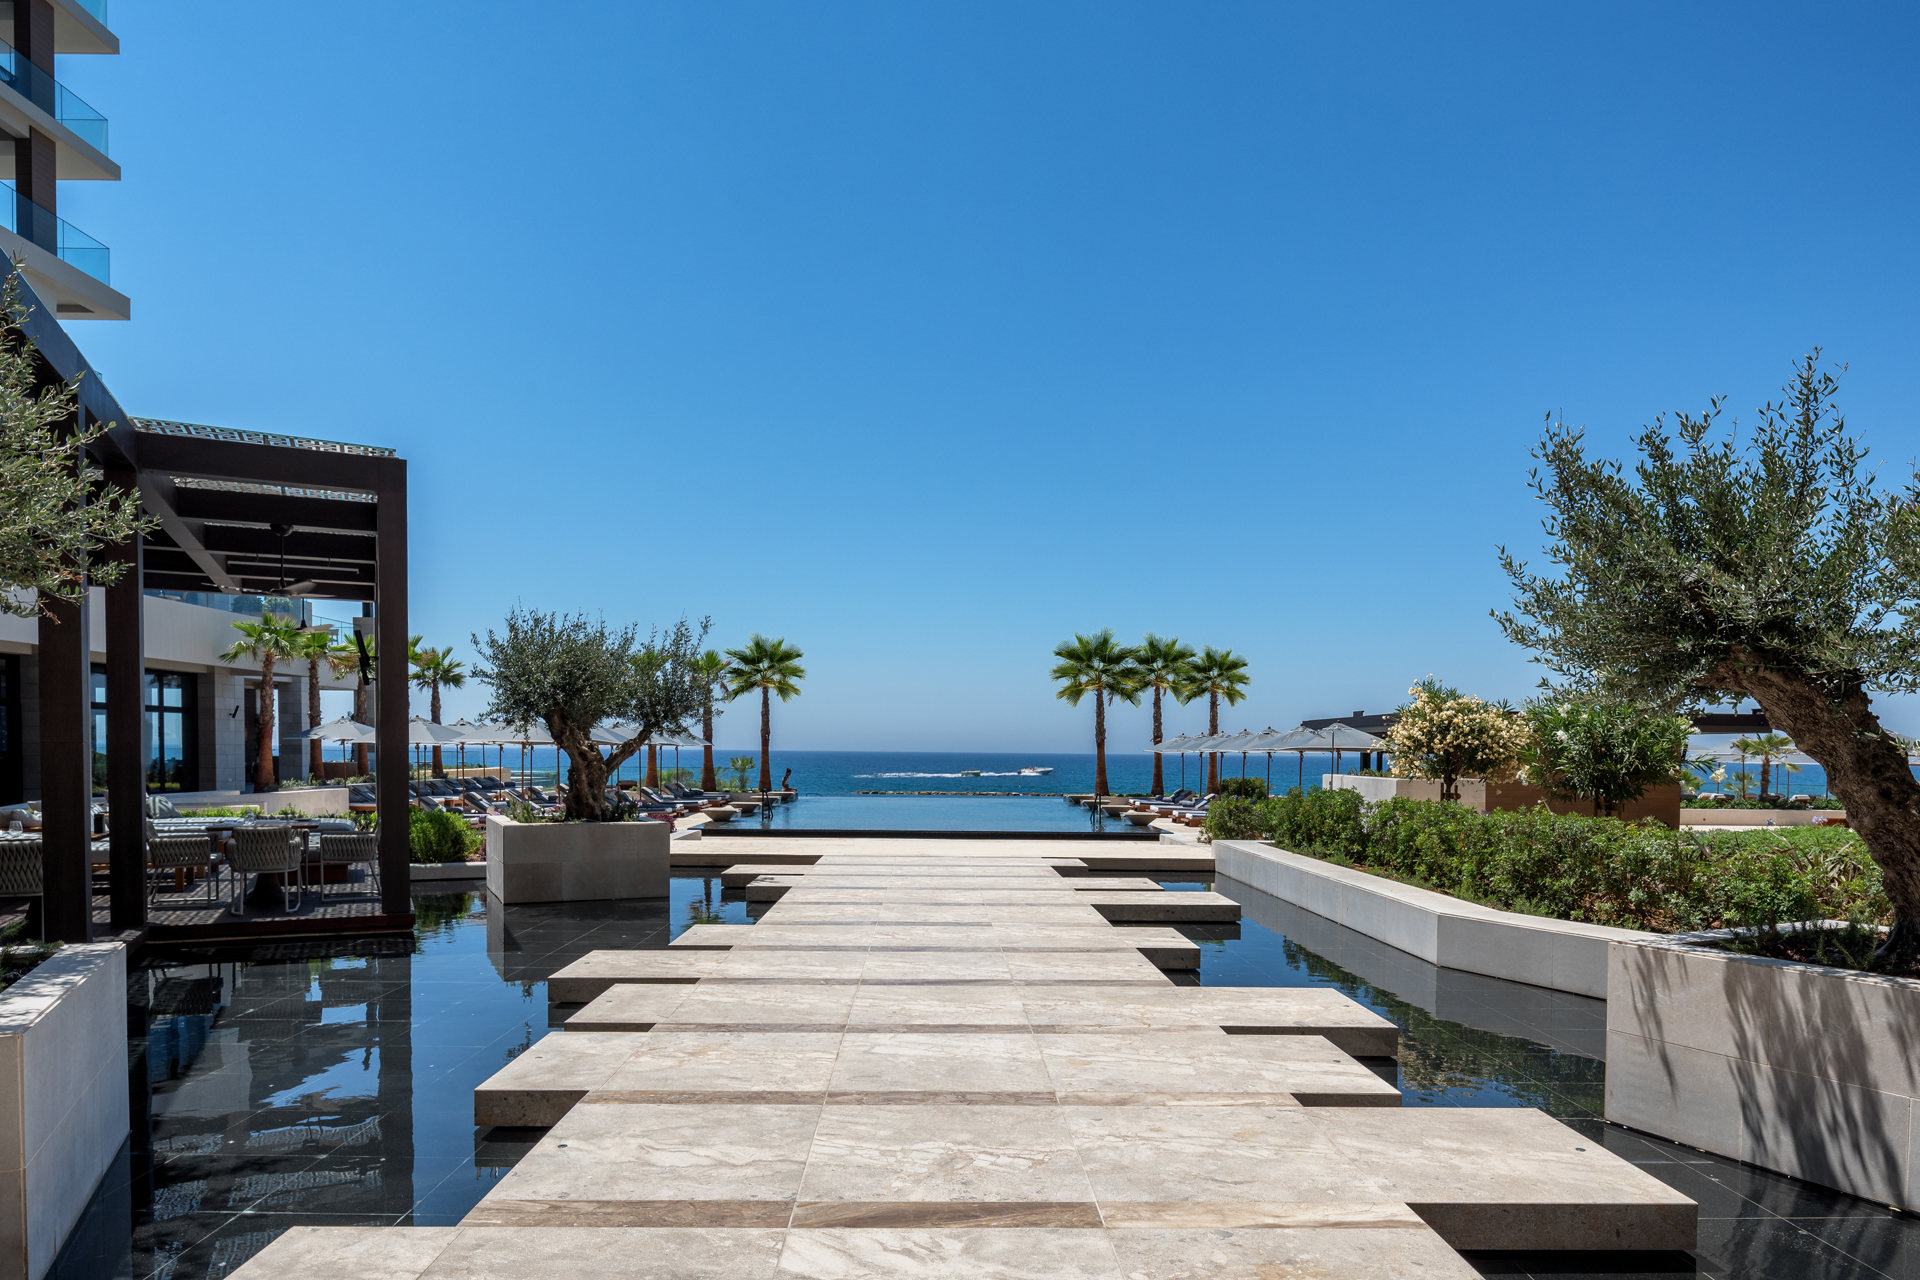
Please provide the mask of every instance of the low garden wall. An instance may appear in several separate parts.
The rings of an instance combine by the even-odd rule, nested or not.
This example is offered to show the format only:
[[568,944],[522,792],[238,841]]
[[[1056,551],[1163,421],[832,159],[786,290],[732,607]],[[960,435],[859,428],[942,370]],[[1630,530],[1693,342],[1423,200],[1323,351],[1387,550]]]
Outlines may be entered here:
[[1609,947],[1614,942],[1657,938],[1639,931],[1550,919],[1484,907],[1256,842],[1215,840],[1212,845],[1217,872],[1442,967],[1600,998],[1608,997]]
[[521,823],[490,814],[486,820],[486,879],[489,892],[505,903],[581,901],[669,896],[671,826],[658,821]]
[[[1343,774],[1323,774],[1322,783],[1324,788],[1356,791],[1369,804],[1397,798],[1437,801],[1441,799],[1442,784],[1437,780],[1388,778]],[[1459,795],[1459,803],[1482,812],[1487,809],[1487,786],[1482,780],[1462,779],[1455,784]]]
[[118,942],[67,945],[0,995],[0,1280],[37,1280],[47,1272],[127,1137],[129,1125],[126,949]]
[[248,806],[256,807],[265,815],[289,807],[306,816],[345,816],[349,811],[349,792],[345,786],[294,789],[266,792],[210,791],[183,793],[166,793],[164,797],[180,810]]
[[1682,937],[1621,941],[1609,948],[1606,1119],[1910,1211],[1920,1205],[1920,981],[1730,953],[1690,943]]
[[1829,819],[1846,819],[1846,813],[1841,810],[1780,809],[1744,809],[1704,806],[1696,808],[1684,808],[1679,811],[1680,826],[1795,826],[1818,825]]

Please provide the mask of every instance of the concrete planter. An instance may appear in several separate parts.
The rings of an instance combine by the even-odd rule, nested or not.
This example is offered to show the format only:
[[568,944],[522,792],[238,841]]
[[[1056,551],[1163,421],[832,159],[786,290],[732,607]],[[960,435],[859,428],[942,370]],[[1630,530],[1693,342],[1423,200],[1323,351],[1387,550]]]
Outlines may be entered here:
[[1726,953],[1675,939],[1613,944],[1609,959],[1606,1116],[1613,1121],[1909,1211],[1920,1207],[1916,1159],[1920,1138],[1920,981]]
[[664,897],[669,895],[671,826],[653,821],[594,823],[521,823],[491,815],[486,820],[486,879],[489,891],[506,904]]
[[126,1139],[129,1128],[126,956],[123,943],[68,945],[0,996],[0,1280],[37,1280],[45,1274]]
[[1750,809],[1736,809],[1703,806],[1680,809],[1680,826],[1788,826],[1817,825],[1826,819],[1846,819],[1844,810]]
[[349,791],[345,786],[281,790],[271,792],[210,791],[168,794],[166,798],[178,808],[256,807],[266,815],[290,807],[307,816],[345,816],[349,811]]

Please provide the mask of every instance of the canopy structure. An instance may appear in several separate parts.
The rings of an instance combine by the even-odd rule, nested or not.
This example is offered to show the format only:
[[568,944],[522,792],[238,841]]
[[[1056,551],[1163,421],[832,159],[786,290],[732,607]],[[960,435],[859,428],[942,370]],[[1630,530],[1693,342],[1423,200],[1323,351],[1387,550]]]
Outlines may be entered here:
[[1187,751],[1192,749],[1191,744],[1195,739],[1193,735],[1183,734],[1156,744],[1149,745],[1144,751],[1156,754],[1183,754]]

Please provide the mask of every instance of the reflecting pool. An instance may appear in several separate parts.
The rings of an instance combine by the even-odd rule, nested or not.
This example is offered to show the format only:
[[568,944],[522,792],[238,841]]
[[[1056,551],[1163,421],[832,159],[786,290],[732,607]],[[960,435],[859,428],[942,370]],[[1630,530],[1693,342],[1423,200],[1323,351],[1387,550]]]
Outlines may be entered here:
[[[53,1273],[62,1280],[222,1278],[292,1225],[431,1225],[456,1223],[530,1146],[538,1131],[474,1128],[471,1089],[553,1029],[545,982],[558,969],[595,948],[658,948],[691,923],[751,921],[747,904],[713,877],[674,877],[670,901],[489,908],[481,892],[417,895],[418,941],[289,943],[155,958],[131,974],[129,1020],[135,1133]],[[1609,1274],[1859,1278],[1907,1275],[1920,1247],[1915,1221],[1853,1199],[1601,1124],[1605,1015],[1602,1003],[1435,968],[1224,878],[1212,886],[1244,904],[1241,924],[1183,928],[1203,944],[1202,969],[1176,979],[1206,984],[1334,986],[1392,1019],[1404,1032],[1398,1061],[1374,1064],[1403,1087],[1407,1106],[1486,1105],[1540,1106],[1702,1202],[1701,1254],[1618,1258]],[[1567,1258],[1491,1255],[1473,1259],[1488,1276],[1565,1275]],[[1580,1255],[1579,1270],[1594,1273],[1594,1255]]]

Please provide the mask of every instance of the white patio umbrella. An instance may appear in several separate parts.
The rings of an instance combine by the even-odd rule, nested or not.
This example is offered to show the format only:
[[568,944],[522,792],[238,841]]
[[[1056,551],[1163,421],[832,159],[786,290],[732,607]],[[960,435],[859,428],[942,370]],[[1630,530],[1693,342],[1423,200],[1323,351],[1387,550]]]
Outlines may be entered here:
[[373,727],[342,717],[300,733],[286,735],[287,740],[318,740],[322,742],[336,740],[342,742],[343,746],[351,744],[373,744],[376,734]]
[[1249,744],[1260,735],[1253,732],[1244,730],[1239,733],[1224,735],[1221,740],[1214,743],[1209,749],[1217,752],[1230,753],[1238,750],[1242,755],[1242,776],[1245,777],[1246,763],[1246,756]]
[[1297,785],[1304,787],[1304,755],[1306,751],[1321,749],[1322,736],[1316,731],[1306,728],[1303,724],[1291,730],[1280,732],[1269,730],[1257,737],[1256,742],[1248,749],[1268,752],[1270,762],[1272,752],[1290,750],[1297,753],[1298,777]]
[[1270,795],[1272,790],[1271,775],[1272,758],[1274,750],[1282,748],[1277,745],[1289,736],[1270,727],[1252,735],[1244,750],[1249,753],[1264,752],[1267,758],[1266,783]]
[[1155,744],[1149,745],[1144,751],[1155,754],[1178,754],[1180,758],[1181,778],[1181,788],[1185,787],[1184,772],[1184,757],[1187,751],[1191,749],[1191,743],[1196,740],[1195,735],[1182,734]]

